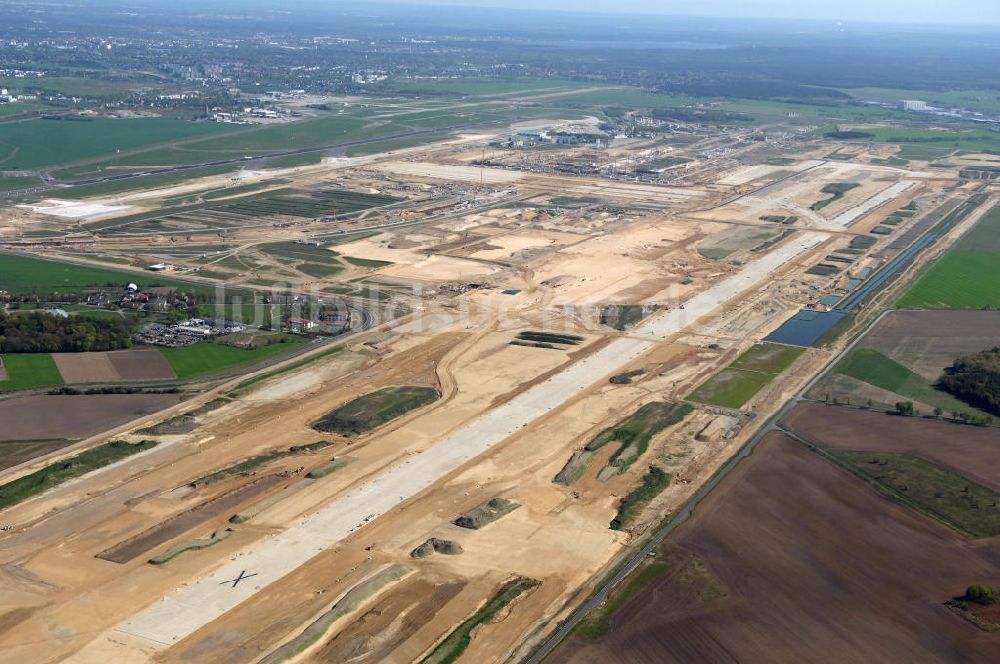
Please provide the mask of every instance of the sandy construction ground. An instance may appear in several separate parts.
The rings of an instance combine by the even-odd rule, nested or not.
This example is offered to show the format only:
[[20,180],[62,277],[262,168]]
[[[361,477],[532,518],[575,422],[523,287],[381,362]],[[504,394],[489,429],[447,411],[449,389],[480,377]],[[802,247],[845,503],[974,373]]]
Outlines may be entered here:
[[787,165],[771,165],[765,164],[743,167],[717,180],[716,184],[735,186],[746,184],[755,180],[785,172],[792,173],[801,172],[822,164],[821,160],[809,160]]
[[42,204],[18,206],[46,215],[72,219],[87,219],[121,213],[131,209],[131,206],[123,205],[108,205],[96,202],[83,202],[71,200],[53,199],[45,199]]
[[446,164],[439,164],[428,162],[411,162],[391,161],[378,164],[377,169],[386,172],[411,177],[453,181],[493,184],[500,184],[513,183],[522,180],[524,176],[519,172],[490,168],[484,168]]
[[[0,660],[77,663],[241,664],[258,661],[303,630],[348,592],[390,565],[406,566],[408,574],[351,610],[299,660],[375,664],[416,662],[513,575],[529,576],[542,583],[475,633],[461,662],[505,662],[543,624],[554,624],[645,529],[682,503],[763,421],[828,359],[824,351],[810,351],[739,412],[702,408],[651,439],[649,449],[626,473],[607,473],[616,445],[605,446],[570,487],[553,481],[575,450],[647,402],[680,400],[799,308],[817,299],[819,286],[802,272],[849,233],[829,222],[908,179],[898,171],[800,161],[790,167],[744,166],[728,175],[737,184],[709,184],[710,173],[694,176],[689,187],[467,167],[480,151],[452,147],[419,151],[413,162],[396,155],[304,168],[314,185],[335,168],[345,185],[412,196],[414,204],[375,212],[360,222],[384,233],[333,247],[344,256],[392,262],[369,275],[354,268],[328,280],[330,286],[416,285],[412,294],[396,288],[392,303],[406,318],[346,340],[342,351],[256,384],[219,409],[197,417],[193,432],[159,436],[159,446],[3,511],[0,521],[15,526],[0,539]],[[369,432],[349,437],[319,432],[310,425],[349,401],[386,386],[433,386],[441,398]],[[647,508],[630,533],[608,529],[622,496],[634,489],[651,463],[677,479]],[[114,353],[58,362],[75,379],[143,376],[153,357]],[[827,182],[855,180],[862,185],[792,229],[759,221],[760,212],[809,207]],[[636,327],[619,332],[599,323],[595,310],[608,303],[661,305]],[[455,526],[456,516],[496,496],[518,502],[516,511],[476,531]],[[311,236],[329,239],[336,231],[307,223],[300,227],[258,229],[232,240],[233,247]],[[229,528],[225,540],[154,567],[146,561],[172,547]],[[432,536],[458,543],[464,553],[412,558],[409,553]],[[515,346],[519,332],[578,334],[580,343]],[[730,255],[708,259],[697,251],[736,234],[742,238]],[[218,473],[260,454],[271,459],[247,472]],[[792,230],[771,246],[743,238]],[[630,384],[610,383],[611,375],[641,369]],[[753,187],[797,168],[802,172],[754,191]],[[587,198],[560,206],[555,197]],[[324,475],[333,459],[346,464]]]
[[[374,478],[364,482],[281,533],[242,553],[239,559],[214,570],[124,623],[119,630],[153,643],[168,644],[182,640],[256,594],[259,590],[296,570],[321,552],[333,547],[467,463],[585,391],[595,383],[653,349],[652,342],[621,337],[469,422],[436,444],[396,464]],[[822,241],[822,236],[811,236],[789,244],[746,266],[743,271],[714,287],[705,295],[694,298],[690,311],[663,315],[635,331],[636,336],[664,339],[679,332],[696,319],[717,309],[725,300],[748,288],[779,266]],[[220,592],[220,584],[247,569],[259,570],[254,582]]]

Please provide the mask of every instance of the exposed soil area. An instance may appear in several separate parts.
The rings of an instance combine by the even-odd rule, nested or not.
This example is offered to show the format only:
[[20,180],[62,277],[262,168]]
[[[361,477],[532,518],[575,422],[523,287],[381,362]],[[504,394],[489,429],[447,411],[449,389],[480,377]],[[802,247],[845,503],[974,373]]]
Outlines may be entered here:
[[110,395],[52,395],[30,396],[0,401],[0,422],[4,423],[0,431],[0,441],[16,441],[54,439],[82,439],[180,403],[182,396],[175,394],[130,394]]
[[916,455],[1000,491],[1000,430],[992,427],[979,427],[921,418],[908,418],[854,408],[840,407],[808,402],[799,405],[781,423],[785,429],[804,438],[819,446],[835,449],[881,452],[900,452]]
[[[772,433],[697,510],[696,515],[660,548],[668,562],[697,556],[706,566],[701,578],[680,574],[664,574],[635,595],[612,617],[608,635],[589,643],[574,635],[552,659],[555,663],[592,664],[614,662],[652,664],[700,662],[771,663],[781,661],[845,663],[882,662],[992,662],[1000,642],[1000,633],[981,632],[942,605],[973,580],[996,578],[1000,542],[995,539],[969,544],[947,528],[919,514],[882,498],[864,483],[783,434]],[[698,592],[713,586],[716,592]]]

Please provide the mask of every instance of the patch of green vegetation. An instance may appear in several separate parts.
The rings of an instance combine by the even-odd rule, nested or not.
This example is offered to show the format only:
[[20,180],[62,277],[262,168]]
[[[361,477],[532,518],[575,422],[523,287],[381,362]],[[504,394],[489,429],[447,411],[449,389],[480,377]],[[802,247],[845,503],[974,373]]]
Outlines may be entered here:
[[187,552],[204,549],[215,545],[231,536],[232,532],[229,528],[212,533],[208,538],[201,538],[183,542],[173,546],[163,553],[148,560],[151,565],[162,565],[174,559]]
[[710,260],[722,260],[736,252],[754,248],[762,242],[767,242],[776,239],[779,235],[775,229],[764,227],[742,227],[712,237],[698,244],[696,248],[699,254]]
[[348,457],[338,457],[323,465],[314,469],[305,475],[310,479],[319,479],[327,476],[348,465],[353,460]]
[[929,269],[897,303],[897,307],[917,309],[969,309],[1000,308],[1000,272],[997,268],[1000,252],[984,250],[955,250],[950,251],[932,265]]
[[637,324],[657,308],[656,306],[638,305],[624,304],[626,305],[607,305],[601,310],[600,317],[601,323],[618,330],[624,330]]
[[17,170],[48,168],[59,164],[171,141],[227,132],[233,130],[217,123],[198,123],[169,118],[142,118],[126,120],[95,119],[84,121],[34,119],[0,124],[0,169]]
[[151,189],[169,186],[193,179],[211,176],[238,170],[240,165],[226,165],[219,166],[196,168],[180,171],[102,182],[86,185],[80,185],[63,188],[58,190],[58,197],[66,199],[79,199],[102,196],[109,196],[140,189]]
[[785,225],[791,225],[798,221],[798,216],[769,215],[764,215],[758,218],[761,220],[775,223],[779,223]]
[[581,197],[555,196],[550,199],[551,205],[559,207],[572,208],[579,208],[601,203],[603,200],[592,197]]
[[446,637],[430,654],[421,660],[419,664],[451,664],[459,659],[471,643],[473,634],[478,626],[492,621],[495,616],[520,596],[538,586],[540,582],[529,578],[519,577],[504,584],[484,605]]
[[26,353],[24,354],[11,354],[0,356],[3,367],[7,375],[7,380],[0,380],[0,393],[54,386],[64,385],[64,381],[51,355],[47,353]]
[[958,412],[967,409],[968,405],[931,385],[929,381],[899,363],[876,350],[868,348],[857,348],[835,366],[833,371],[928,405],[940,408],[946,412]]
[[326,415],[312,424],[313,428],[326,433],[334,433],[347,436],[363,434],[413,410],[434,402],[440,398],[440,394],[435,388],[424,386],[397,386],[384,388],[357,398]]
[[295,268],[306,275],[318,278],[329,278],[343,271],[344,268],[338,264],[301,263]]
[[623,473],[645,453],[652,438],[663,430],[682,421],[694,409],[688,404],[677,404],[666,402],[652,402],[642,406],[634,413],[614,426],[604,430],[585,445],[585,450],[591,452],[597,451],[612,441],[619,443],[619,448],[613,453],[608,462],[608,467],[614,469],[616,475]]
[[40,178],[36,176],[19,176],[17,177],[0,177],[0,193],[40,186],[42,182]]
[[277,355],[291,352],[306,342],[304,338],[291,335],[282,335],[277,342],[249,349],[239,348],[216,343],[207,342],[179,348],[168,348],[160,350],[180,380],[253,365],[263,360]]
[[739,356],[732,364],[700,386],[688,397],[688,400],[736,409],[743,406],[778,375],[784,372],[804,352],[803,348],[767,343],[758,343]]
[[454,525],[471,530],[478,530],[494,522],[518,509],[520,504],[512,500],[500,497],[494,497],[482,503],[463,513],[453,520]]
[[730,366],[732,368],[778,375],[786,370],[801,356],[805,349],[800,347],[788,346],[766,342],[756,344],[739,356]]
[[666,562],[655,560],[650,560],[643,563],[638,570],[630,575],[626,583],[614,589],[604,603],[590,612],[574,629],[574,633],[587,641],[595,641],[607,634],[611,626],[611,617],[619,610],[639,591],[669,571],[670,565]]
[[157,445],[157,441],[145,440],[138,443],[132,444],[122,441],[116,441],[102,445],[80,453],[74,456],[51,464],[33,473],[21,477],[0,486],[0,509],[4,509],[72,479],[79,477],[132,455],[151,449]]
[[650,466],[649,471],[643,478],[640,486],[630,492],[621,500],[617,514],[610,524],[610,528],[614,530],[624,530],[632,523],[644,507],[648,504],[670,485],[672,477],[656,466]]
[[547,332],[529,331],[525,331],[517,334],[517,339],[521,341],[533,342],[547,344],[579,345],[585,338],[577,335]]
[[410,556],[416,559],[427,557],[436,553],[440,553],[444,555],[460,555],[465,550],[459,543],[447,540],[432,537],[411,551]]
[[[210,285],[179,281],[152,273],[133,273],[61,262],[33,257],[0,253],[0,283],[10,294],[78,294],[97,289],[122,290],[129,283],[136,283],[140,288],[165,287],[194,296],[200,300],[215,301],[217,289]],[[246,301],[253,301],[253,292],[232,288],[226,291],[225,298],[241,297]]]
[[823,137],[841,140],[868,139],[874,138],[874,135],[866,131],[848,130],[836,130],[825,133]]
[[346,256],[342,256],[343,260],[355,266],[369,268],[379,268],[394,264],[390,261],[387,261],[361,258]]
[[292,452],[285,450],[278,450],[267,454],[250,457],[242,461],[192,481],[190,485],[194,487],[204,486],[232,476],[245,473],[276,460],[289,456]]
[[188,433],[195,430],[198,424],[195,418],[188,414],[181,414],[136,431],[141,435],[172,435]]
[[30,460],[58,450],[70,444],[71,441],[64,439],[45,439],[43,440],[0,441],[0,470],[5,470]]
[[938,381],[939,387],[962,401],[995,415],[1000,415],[1000,346],[955,360],[952,366],[947,369]]
[[909,160],[901,158],[897,156],[893,156],[886,159],[872,159],[871,163],[876,165],[891,166],[899,167],[906,166],[910,163]]
[[829,198],[819,200],[810,207],[810,210],[817,211],[826,207],[840,199],[849,191],[860,186],[858,183],[846,182],[840,183],[830,183],[824,186],[821,190],[822,193],[832,194]]
[[806,272],[808,274],[823,276],[830,276],[840,272],[841,268],[837,266],[824,263],[821,263],[809,268]]
[[303,367],[311,363],[328,357],[332,355],[343,351],[343,346],[335,346],[324,351],[303,359],[291,363],[279,369],[264,373],[246,380],[237,385],[233,390],[229,392],[229,396],[237,398],[246,394],[250,388],[259,383],[272,378]]
[[992,537],[1000,534],[1000,493],[970,480],[958,473],[908,454],[861,451],[822,450],[824,454],[866,481],[882,494],[941,522],[967,537],[975,538]]
[[373,576],[353,587],[327,611],[296,636],[277,649],[258,661],[258,664],[281,664],[293,659],[319,641],[325,636],[335,622],[356,610],[366,601],[391,583],[398,581],[408,574],[410,570],[402,565],[395,564],[378,572]]
[[537,92],[541,90],[567,90],[592,87],[592,83],[580,81],[536,79],[514,80],[462,78],[421,81],[392,81],[387,86],[389,90],[409,94],[460,96],[502,95],[520,92]]

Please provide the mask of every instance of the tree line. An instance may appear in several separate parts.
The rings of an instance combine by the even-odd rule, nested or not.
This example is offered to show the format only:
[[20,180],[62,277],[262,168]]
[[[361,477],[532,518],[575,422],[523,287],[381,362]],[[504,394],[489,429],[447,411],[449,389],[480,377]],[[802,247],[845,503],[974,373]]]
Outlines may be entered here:
[[0,313],[0,353],[35,353],[105,351],[126,348],[132,346],[131,337],[137,326],[137,321],[125,318],[94,319],[82,317],[63,318],[58,316],[39,312],[26,314],[10,315]]

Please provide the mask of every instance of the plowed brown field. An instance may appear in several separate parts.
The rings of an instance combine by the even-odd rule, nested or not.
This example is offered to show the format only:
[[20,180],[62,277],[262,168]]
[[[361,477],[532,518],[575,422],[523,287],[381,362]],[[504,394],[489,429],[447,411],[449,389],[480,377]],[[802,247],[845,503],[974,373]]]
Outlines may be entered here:
[[[672,570],[637,593],[612,618],[608,635],[589,643],[574,635],[550,661],[561,664],[738,662],[742,664],[788,662],[843,664],[877,662],[938,663],[942,662],[993,663],[1000,648],[1000,632],[983,632],[949,611],[942,603],[972,583],[995,582],[1000,575],[1000,538],[968,543],[943,525],[885,499],[861,481],[783,434],[773,432],[660,548]],[[692,560],[705,567],[700,573],[692,573]]]

